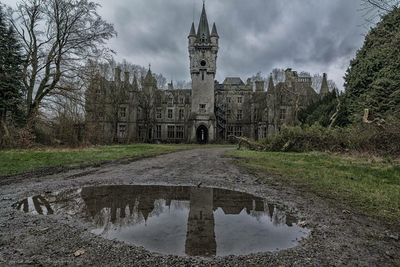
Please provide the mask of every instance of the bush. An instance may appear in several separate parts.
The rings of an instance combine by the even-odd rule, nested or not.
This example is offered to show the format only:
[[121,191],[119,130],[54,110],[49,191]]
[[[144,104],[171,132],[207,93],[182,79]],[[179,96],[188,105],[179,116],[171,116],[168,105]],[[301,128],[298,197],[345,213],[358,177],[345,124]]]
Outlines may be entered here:
[[316,151],[347,152],[356,152],[374,154],[384,156],[389,155],[396,156],[400,156],[400,120],[390,120],[383,125],[369,124],[362,124],[354,125],[344,128],[325,128],[317,124],[310,126],[298,127],[286,127],[282,129],[280,133],[268,138],[263,141],[266,150],[271,151],[303,152]]

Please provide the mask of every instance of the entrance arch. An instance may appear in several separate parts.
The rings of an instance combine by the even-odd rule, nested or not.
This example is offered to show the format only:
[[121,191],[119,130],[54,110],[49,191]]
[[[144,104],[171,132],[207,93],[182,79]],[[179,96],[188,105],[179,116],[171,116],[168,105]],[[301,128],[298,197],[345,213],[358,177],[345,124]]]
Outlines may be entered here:
[[208,128],[206,126],[202,125],[198,127],[196,132],[197,142],[200,144],[207,144],[208,142]]

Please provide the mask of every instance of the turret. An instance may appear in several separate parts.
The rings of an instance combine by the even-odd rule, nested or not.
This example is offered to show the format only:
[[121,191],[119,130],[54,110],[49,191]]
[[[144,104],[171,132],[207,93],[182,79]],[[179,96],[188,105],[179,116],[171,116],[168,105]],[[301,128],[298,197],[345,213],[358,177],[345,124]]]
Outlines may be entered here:
[[321,86],[320,94],[321,98],[322,98],[329,94],[329,88],[328,84],[327,75],[326,73],[323,73],[323,78]]
[[191,26],[191,29],[188,37],[189,41],[189,46],[193,46],[196,41],[197,36],[196,35],[195,27],[194,22],[193,22]]
[[216,24],[214,23],[212,28],[211,37],[210,35],[211,43],[214,45],[218,46],[218,44],[219,36],[217,31]]
[[272,73],[269,78],[268,87],[268,92],[271,93],[273,92],[275,88],[272,76]]
[[128,71],[125,71],[124,74],[124,83],[129,84],[130,74]]

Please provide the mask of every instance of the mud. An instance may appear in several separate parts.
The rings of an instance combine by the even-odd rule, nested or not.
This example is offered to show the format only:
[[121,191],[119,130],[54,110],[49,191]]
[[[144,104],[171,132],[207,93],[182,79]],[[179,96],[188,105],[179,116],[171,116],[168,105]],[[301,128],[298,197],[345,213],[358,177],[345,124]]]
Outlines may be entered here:
[[[234,160],[223,156],[228,148],[214,148],[185,151],[123,164],[113,164],[74,170],[41,177],[20,176],[1,185],[0,190],[0,265],[30,265],[63,266],[67,265],[82,266],[122,266],[126,265],[143,266],[214,266],[218,265],[225,266],[333,266],[400,266],[400,243],[397,237],[399,227],[385,224],[381,221],[354,212],[332,200],[308,192],[306,188],[291,188],[280,183],[279,178],[252,174],[236,166]],[[83,187],[94,187],[106,185],[138,185],[170,185],[211,187],[243,192],[265,199],[297,217],[301,224],[311,230],[310,236],[300,242],[298,246],[276,252],[257,253],[245,256],[205,257],[181,256],[170,256],[157,253],[119,241],[106,239],[89,231],[90,224],[75,214],[61,213],[56,212],[50,216],[37,215],[19,211],[12,206],[19,201],[30,196],[63,191],[70,192]]]

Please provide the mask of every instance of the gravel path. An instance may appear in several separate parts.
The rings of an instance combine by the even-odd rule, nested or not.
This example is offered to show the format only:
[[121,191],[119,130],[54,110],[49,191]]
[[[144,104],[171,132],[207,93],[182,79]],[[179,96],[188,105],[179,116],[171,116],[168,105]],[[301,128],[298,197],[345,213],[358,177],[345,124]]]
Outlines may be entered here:
[[[264,177],[248,173],[235,165],[233,159],[224,157],[224,153],[230,148],[212,148],[186,151],[170,154],[123,164],[110,164],[100,167],[87,168],[43,177],[16,177],[16,183],[2,184],[0,190],[0,266],[24,265],[57,266],[71,265],[76,266],[195,266],[337,266],[400,266],[400,242],[396,237],[396,231],[376,220],[354,213],[326,198],[309,193],[305,188],[292,188],[282,185],[278,178]],[[209,258],[165,256],[149,252],[143,248],[131,246],[120,242],[105,240],[88,232],[85,224],[77,219],[61,215],[45,216],[37,216],[16,211],[11,206],[16,202],[26,197],[45,192],[51,192],[91,185],[118,184],[196,185],[200,183],[204,186],[217,187],[246,192],[265,198],[272,202],[286,207],[307,222],[307,227],[312,230],[311,236],[298,247],[274,253],[263,253],[246,256],[237,256]],[[83,255],[76,257],[72,253],[82,248],[86,251]],[[268,186],[262,183],[262,179],[269,179]]]

